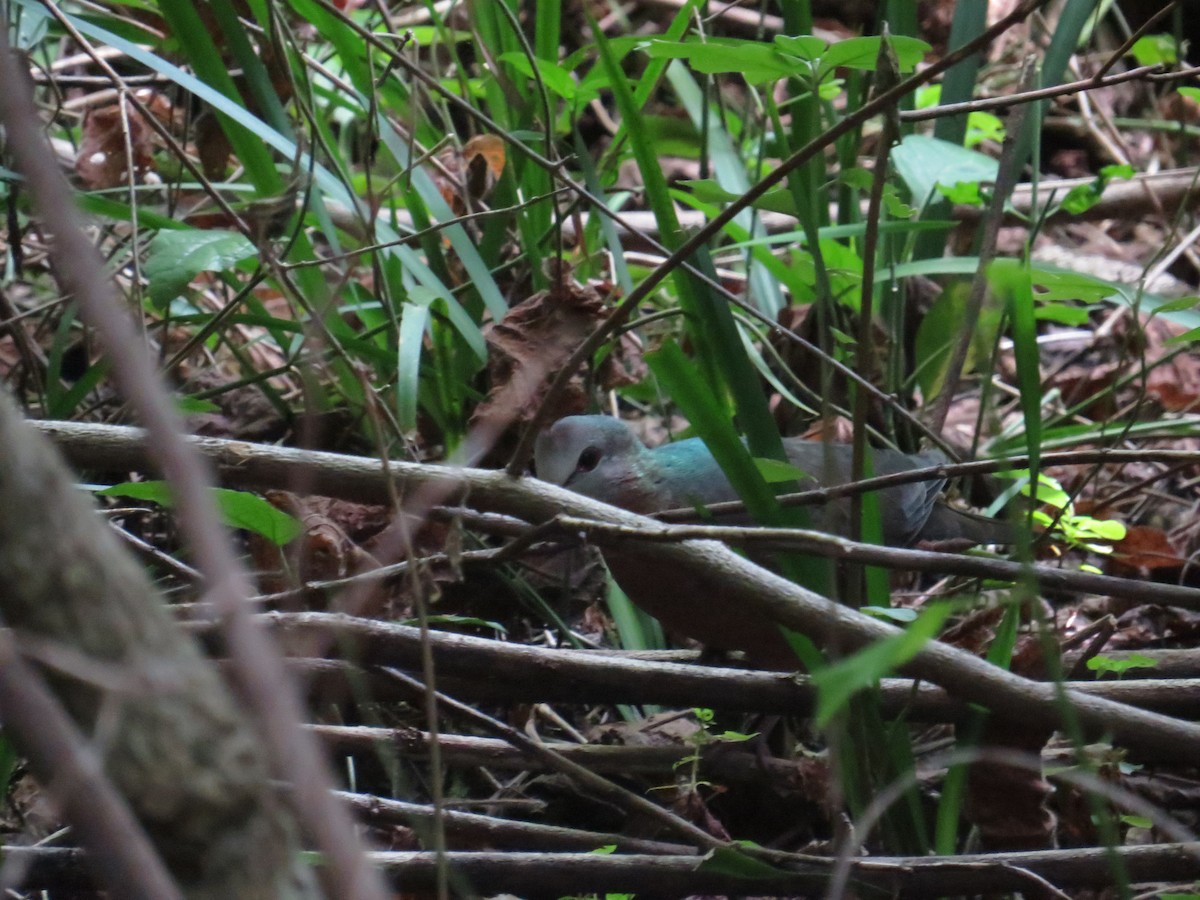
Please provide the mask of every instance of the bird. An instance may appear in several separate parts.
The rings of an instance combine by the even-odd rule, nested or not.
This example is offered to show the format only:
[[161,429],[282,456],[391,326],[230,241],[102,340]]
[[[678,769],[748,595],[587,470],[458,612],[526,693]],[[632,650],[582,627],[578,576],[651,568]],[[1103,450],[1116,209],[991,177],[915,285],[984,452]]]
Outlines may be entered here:
[[[533,466],[539,479],[642,515],[739,499],[738,495],[703,441],[695,437],[650,448],[644,445],[622,419],[600,415],[578,415],[560,419],[536,438]],[[777,628],[769,623],[756,623],[703,597],[703,585],[684,585],[676,572],[665,578],[653,564],[652,552],[623,546],[604,555],[615,580],[632,600],[669,628],[719,650],[742,649],[750,661],[764,668],[794,670],[796,658]],[[937,478],[889,487],[878,492],[883,541],[891,546],[911,546],[921,543],[1007,544],[1014,540],[1011,524],[954,509],[939,499],[946,478]],[[850,482],[852,447],[788,437],[783,444],[790,463],[804,475],[796,479],[802,489]],[[870,449],[873,474],[886,475],[948,463],[947,457],[938,450],[908,455],[891,449]],[[843,536],[848,528],[850,501],[845,498],[809,509],[813,529]]]
[[[539,435],[535,445],[535,470],[540,479],[642,515],[739,499],[738,495],[701,438],[686,439],[647,449],[623,420],[598,414],[564,417]],[[1011,543],[1010,524],[957,510],[939,501],[945,477],[890,487],[880,491],[884,543],[894,546],[911,546],[920,542],[968,541],[974,544]],[[798,479],[801,489],[845,484],[850,480],[852,447],[790,437],[783,442],[790,463],[806,476]],[[908,455],[892,449],[871,449],[873,474],[889,475],[950,462],[939,450]],[[812,528],[831,534],[846,534],[849,500],[841,500],[812,509]]]

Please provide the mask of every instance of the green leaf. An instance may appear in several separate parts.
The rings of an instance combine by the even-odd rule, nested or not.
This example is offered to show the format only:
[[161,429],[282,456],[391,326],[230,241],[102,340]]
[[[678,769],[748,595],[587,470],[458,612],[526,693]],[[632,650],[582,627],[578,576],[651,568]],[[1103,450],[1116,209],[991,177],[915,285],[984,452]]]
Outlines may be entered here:
[[1095,179],[1090,183],[1074,187],[1067,193],[1061,202],[1063,209],[1073,214],[1080,214],[1095,205],[1100,199],[1104,190],[1110,181],[1117,179],[1127,179],[1132,177],[1133,173],[1132,167],[1128,165],[1110,165],[1102,168]]
[[610,575],[606,597],[609,614],[613,621],[622,650],[634,650],[665,649],[668,643],[659,623],[633,603]]
[[[1040,504],[1052,506],[1057,509],[1064,509],[1070,505],[1070,494],[1065,491],[1057,480],[1044,473],[1039,473],[1037,486],[1034,490],[1028,482],[1021,488],[1021,493],[1026,496],[1032,496]],[[1006,473],[1006,477],[1029,479],[1030,474],[1028,470],[1015,470],[1010,473]]]
[[935,603],[927,608],[905,631],[879,641],[851,656],[814,673],[811,678],[818,688],[818,702],[815,720],[817,727],[823,728],[844,708],[855,694],[873,685],[881,678],[893,673],[914,656],[937,634],[953,607],[947,603]]
[[1193,309],[1200,308],[1200,297],[1193,295],[1180,298],[1159,305],[1154,311],[1154,315],[1170,312],[1174,312]]
[[174,501],[168,484],[164,481],[147,481],[143,482],[131,482],[121,483],[96,491],[97,496],[113,496],[150,501],[169,508],[173,506]]
[[1131,165],[1127,164],[1109,164],[1100,168],[1100,176],[1108,180],[1121,179],[1127,180],[1133,178],[1135,171]]
[[816,62],[828,46],[827,42],[820,38],[810,35],[789,36],[783,35],[777,35],[774,40],[774,45],[782,52],[808,62]]
[[971,112],[967,120],[967,129],[964,139],[964,146],[971,148],[985,141],[1002,142],[1006,134],[1006,130],[1003,121],[998,117],[990,113],[982,112]]
[[753,462],[766,483],[771,484],[785,483],[805,479],[809,477],[808,473],[789,463],[767,458],[754,458]]
[[435,292],[421,285],[416,285],[409,292],[409,297],[402,307],[396,362],[397,382],[396,396],[398,425],[406,432],[414,430],[417,426],[420,366],[423,348],[423,341],[430,318],[432,304],[440,298]]
[[761,878],[775,878],[787,873],[759,860],[731,848],[716,848],[705,856],[699,867],[699,871],[717,873],[750,879]]
[[839,180],[848,186],[853,187],[865,193],[872,188],[874,175],[863,167],[853,167],[845,170],[839,175]]
[[220,408],[217,404],[210,400],[191,397],[178,397],[175,401],[175,405],[178,412],[183,415],[192,415],[219,412]]
[[1040,321],[1051,321],[1066,325],[1081,326],[1087,323],[1089,319],[1089,314],[1087,309],[1081,306],[1061,303],[1040,303],[1035,310],[1035,317]]
[[1200,326],[1177,335],[1170,336],[1164,343],[1168,345],[1176,343],[1188,343],[1200,340]]
[[998,260],[989,267],[988,276],[998,296],[1006,305],[1010,319],[1020,403],[1025,427],[1026,451],[1030,457],[1031,469],[1035,471],[1039,468],[1042,449],[1041,391],[1034,294],[1033,275],[1026,261],[1014,260]]
[[1117,659],[1102,655],[1095,656],[1087,661],[1086,665],[1089,670],[1099,673],[1109,672],[1120,675],[1131,669],[1142,668],[1154,668],[1159,663],[1155,659],[1136,653],[1125,658]]
[[1136,41],[1128,52],[1134,56],[1139,66],[1145,66],[1158,64],[1175,65],[1178,61],[1178,49],[1173,36],[1166,34],[1144,35]]
[[978,208],[982,208],[986,202],[981,186],[978,182],[959,182],[951,186],[940,184],[936,185],[936,190],[940,195],[954,204]]
[[[593,87],[577,83],[570,71],[547,60],[538,58],[532,61],[537,65],[537,73],[548,90],[572,104],[586,104],[599,97],[599,91]],[[499,59],[529,78],[534,78],[534,69],[528,56],[521,52],[513,51],[499,55]]]
[[914,204],[921,208],[930,200],[938,186],[952,187],[959,183],[995,182],[999,164],[988,156],[952,143],[921,135],[908,135],[892,151],[892,160],[898,174],[910,191]]
[[1101,189],[1096,181],[1085,185],[1077,185],[1069,190],[1062,200],[1061,205],[1064,210],[1072,214],[1078,215],[1095,205],[1099,201],[1101,194]]
[[1086,532],[1096,539],[1111,541],[1121,541],[1127,536],[1128,530],[1122,522],[1115,520],[1103,520],[1090,517],[1080,516],[1075,524],[1078,531]]
[[756,41],[727,38],[708,38],[703,41],[694,38],[679,42],[652,40],[643,50],[653,58],[666,58],[685,59],[695,71],[708,74],[738,73],[751,84],[762,84],[799,74],[791,61],[777,52],[772,45]]
[[895,185],[889,183],[884,186],[882,199],[887,215],[893,219],[902,220],[915,218],[919,210],[909,205],[902,200]]
[[[701,202],[715,204],[728,203],[738,199],[740,195],[726,190],[715,181],[710,179],[683,180],[678,183],[691,190],[694,197]],[[753,208],[771,211],[793,216],[797,215],[794,201],[789,191],[783,188],[777,188],[769,191],[752,204]]]
[[[950,283],[932,305],[918,326],[914,350],[917,381],[925,396],[932,397],[939,393],[955,346],[963,337],[962,326],[965,318],[970,286],[966,281],[958,280]],[[994,305],[985,305],[981,310],[964,362],[964,372],[974,371],[980,359],[987,359],[1001,323],[1000,310]]]
[[[821,55],[819,71],[822,76],[832,72],[835,68],[844,67],[866,71],[875,71],[882,41],[881,37],[859,37],[840,41],[832,45]],[[889,41],[901,72],[912,72],[931,49],[930,45],[918,39],[902,35],[890,35]]]
[[[205,25],[198,5],[186,0],[159,0],[158,8],[175,35],[181,37],[177,45],[185,54],[197,77],[235,106],[241,105],[241,98],[233,79],[228,60],[216,47],[214,36]],[[214,113],[247,176],[263,197],[279,194],[283,186],[283,180],[275,166],[273,157],[260,132],[227,115],[217,108]]]
[[255,532],[281,546],[298,537],[303,532],[303,526],[298,520],[278,509],[256,494],[216,487],[214,491],[219,511],[227,525]]
[[721,734],[716,736],[719,740],[729,742],[747,742],[759,736],[760,732],[748,733],[743,733],[729,730],[725,730]]
[[[301,523],[293,517],[279,510],[260,497],[252,493],[221,488],[213,488],[213,496],[225,525],[254,532],[281,546],[296,538],[303,530]],[[174,499],[169,485],[166,481],[123,482],[96,492],[99,496],[113,496],[150,501],[168,508],[174,507]]]
[[905,625],[914,621],[918,616],[918,610],[905,607],[891,607],[865,606],[859,609],[863,613],[884,620],[889,620],[900,625]]
[[199,273],[207,271],[222,271],[256,255],[257,251],[253,244],[239,233],[219,230],[213,231],[160,231],[149,245],[147,258],[143,271],[149,282],[148,294],[151,300],[161,308],[181,294],[187,286]]

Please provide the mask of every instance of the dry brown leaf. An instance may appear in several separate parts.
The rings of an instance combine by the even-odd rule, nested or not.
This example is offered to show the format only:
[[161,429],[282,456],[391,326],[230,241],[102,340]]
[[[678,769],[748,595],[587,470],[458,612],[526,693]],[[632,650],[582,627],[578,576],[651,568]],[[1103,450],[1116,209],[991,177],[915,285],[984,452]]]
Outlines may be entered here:
[[1162,576],[1181,570],[1185,563],[1165,532],[1161,528],[1135,525],[1127,527],[1125,538],[1115,544],[1109,559],[1108,573],[1124,577],[1140,576],[1146,578],[1156,575]]
[[446,148],[437,156],[441,167],[433,170],[431,175],[443,198],[456,216],[466,215],[479,202],[487,199],[502,174],[506,161],[505,145],[502,139],[494,135],[477,135],[469,140],[460,151],[455,147]]
[[[1193,353],[1179,353],[1179,345],[1171,340],[1186,331],[1184,327],[1158,317],[1141,320],[1139,329],[1127,329],[1124,335],[1131,358],[1130,373],[1136,375],[1142,366],[1146,366],[1145,390],[1148,395],[1156,399],[1163,409],[1174,412],[1189,411],[1200,406],[1200,359]],[[1142,383],[1139,377],[1133,386],[1138,391]]]
[[[540,292],[510,309],[507,315],[488,331],[490,391],[471,417],[471,429],[489,424],[497,434],[514,422],[528,422],[541,404],[551,379],[592,331],[604,320],[607,310],[606,298],[596,287],[580,285],[571,280],[569,272],[563,271],[548,290]],[[551,413],[552,418],[583,412],[586,399],[581,381],[577,376],[568,390],[559,396]]]
[[[272,505],[299,520],[304,527],[301,535],[282,548],[254,533],[249,534],[249,548],[259,575],[260,586],[266,593],[293,589],[314,582],[333,580],[379,568],[379,563],[348,536],[343,528],[327,514],[331,502],[323,498],[301,498],[288,491],[267,491],[265,497]],[[306,597],[306,605],[324,607],[322,594]]]
[[140,112],[131,105],[113,104],[88,110],[83,123],[80,150],[75,163],[75,170],[84,186],[90,189],[103,189],[128,184],[131,168],[135,182],[140,183],[151,169],[154,132]]

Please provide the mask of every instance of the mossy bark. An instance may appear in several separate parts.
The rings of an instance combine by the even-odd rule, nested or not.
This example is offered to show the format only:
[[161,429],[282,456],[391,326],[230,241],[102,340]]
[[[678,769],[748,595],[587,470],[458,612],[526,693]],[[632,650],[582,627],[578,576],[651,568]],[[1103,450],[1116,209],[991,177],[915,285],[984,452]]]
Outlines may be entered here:
[[[298,831],[270,782],[266,754],[251,725],[196,642],[182,632],[143,571],[98,516],[49,442],[24,424],[6,396],[0,396],[0,617],[38,664],[55,694],[103,758],[105,771],[138,818],[187,898],[319,897],[312,873],[300,861]],[[42,779],[54,777],[32,760],[35,770]]]

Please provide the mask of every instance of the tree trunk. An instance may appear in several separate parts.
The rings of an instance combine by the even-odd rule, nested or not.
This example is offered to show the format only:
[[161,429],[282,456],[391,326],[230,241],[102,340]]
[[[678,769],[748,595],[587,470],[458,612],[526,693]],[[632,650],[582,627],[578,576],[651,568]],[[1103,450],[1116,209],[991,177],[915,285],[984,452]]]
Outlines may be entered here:
[[[50,444],[23,423],[6,395],[0,399],[0,615],[83,733],[90,737],[108,775],[138,819],[187,898],[319,897],[312,872],[300,861],[298,831],[269,780],[267,759],[254,730],[197,644],[180,630],[147,577],[97,515]],[[30,758],[42,781],[55,777],[44,759]]]

